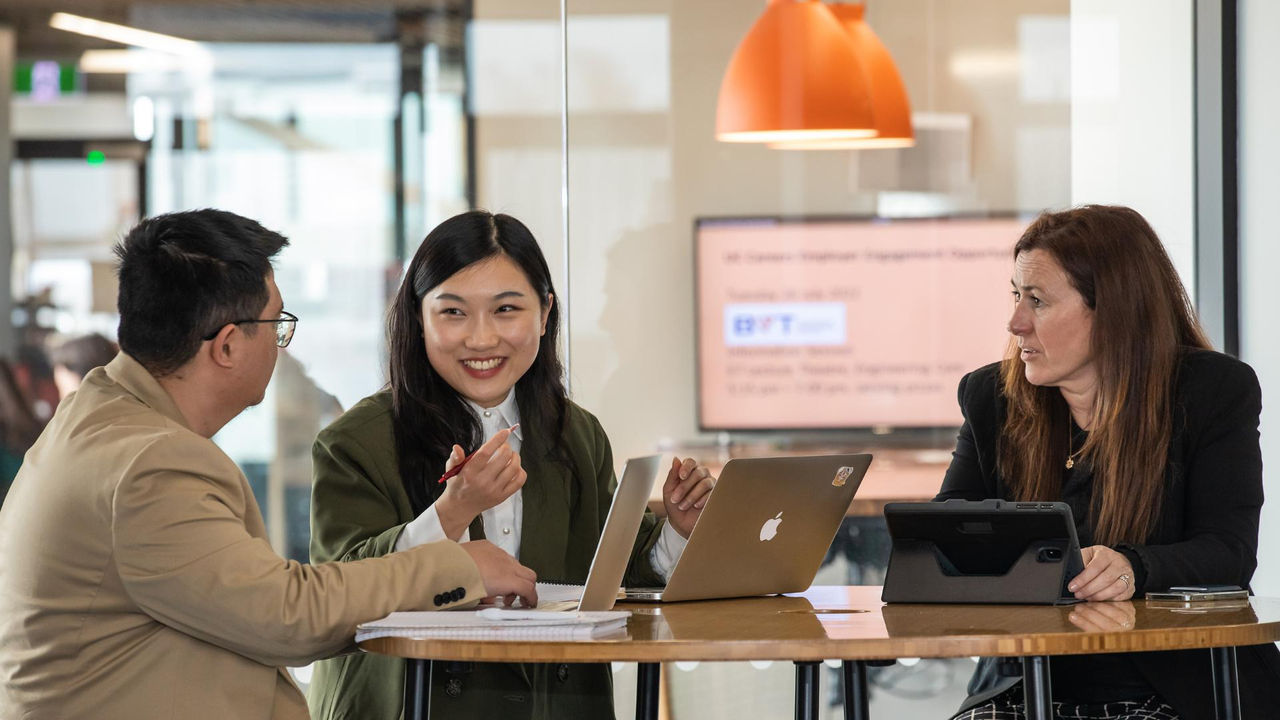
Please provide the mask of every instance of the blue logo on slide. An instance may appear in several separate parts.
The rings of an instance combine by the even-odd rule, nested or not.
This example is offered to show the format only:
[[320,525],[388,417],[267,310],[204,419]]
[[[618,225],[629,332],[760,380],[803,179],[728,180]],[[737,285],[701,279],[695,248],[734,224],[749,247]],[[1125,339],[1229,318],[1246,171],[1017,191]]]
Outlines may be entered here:
[[767,335],[772,331],[785,336],[791,332],[795,316],[790,313],[781,313],[774,315],[764,314],[760,315],[746,314],[735,315],[733,319],[733,330],[735,335],[741,337],[750,337],[758,334]]
[[726,305],[724,311],[724,331],[726,346],[808,345],[843,345],[846,341],[846,305],[842,303],[753,303]]

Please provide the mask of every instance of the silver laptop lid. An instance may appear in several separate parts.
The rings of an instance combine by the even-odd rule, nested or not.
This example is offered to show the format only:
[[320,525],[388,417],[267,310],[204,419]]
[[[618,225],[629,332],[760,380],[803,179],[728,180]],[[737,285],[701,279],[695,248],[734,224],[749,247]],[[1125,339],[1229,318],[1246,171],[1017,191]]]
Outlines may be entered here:
[[620,587],[654,483],[661,465],[662,454],[628,459],[613,498],[589,572],[578,609],[582,611],[600,611],[612,609]]
[[802,591],[810,586],[873,458],[868,454],[732,459],[724,467],[660,599],[665,601],[749,596]]

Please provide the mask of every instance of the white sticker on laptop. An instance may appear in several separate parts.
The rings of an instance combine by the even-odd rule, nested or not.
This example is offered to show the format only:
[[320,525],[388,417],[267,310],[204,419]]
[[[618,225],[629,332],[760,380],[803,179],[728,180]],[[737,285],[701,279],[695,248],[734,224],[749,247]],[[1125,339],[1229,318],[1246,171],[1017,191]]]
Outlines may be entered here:
[[835,487],[841,487],[845,485],[848,479],[854,471],[854,468],[846,466],[841,466],[836,472],[831,484]]

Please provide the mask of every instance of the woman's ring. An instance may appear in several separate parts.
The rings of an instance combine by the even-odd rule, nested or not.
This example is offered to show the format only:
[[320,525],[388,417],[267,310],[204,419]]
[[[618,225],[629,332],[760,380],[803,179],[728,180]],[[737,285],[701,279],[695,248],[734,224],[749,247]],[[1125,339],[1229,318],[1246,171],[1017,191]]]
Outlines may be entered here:
[[1127,574],[1122,574],[1119,576],[1119,580],[1123,581],[1127,589],[1132,584],[1130,583],[1131,577]]

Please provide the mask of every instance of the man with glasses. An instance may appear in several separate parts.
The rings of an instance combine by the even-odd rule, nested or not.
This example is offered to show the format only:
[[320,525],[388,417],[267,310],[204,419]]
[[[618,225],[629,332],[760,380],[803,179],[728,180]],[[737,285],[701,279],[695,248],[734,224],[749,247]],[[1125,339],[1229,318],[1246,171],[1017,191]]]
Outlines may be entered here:
[[[291,313],[281,310],[279,318],[263,319],[250,319],[234,320],[229,324],[244,324],[273,323],[277,348],[287,348],[295,331],[298,318]],[[210,341],[216,338],[221,327],[203,338],[204,341]]]
[[[262,400],[280,348],[288,345],[298,319],[286,311],[270,263],[288,240],[251,220],[227,212],[203,210],[152,217],[133,228],[115,250],[119,258],[120,354],[106,366],[91,371],[78,391],[66,399],[26,458],[0,515],[0,718],[307,718],[307,704],[282,666],[300,665],[350,648],[356,625],[399,610],[448,608],[496,595],[517,595],[536,603],[533,573],[488,542],[438,543],[362,561],[309,566],[282,559],[269,546],[262,517],[243,473],[210,439],[230,419]],[[394,547],[398,529],[383,540]]]

